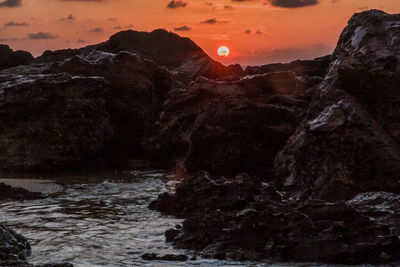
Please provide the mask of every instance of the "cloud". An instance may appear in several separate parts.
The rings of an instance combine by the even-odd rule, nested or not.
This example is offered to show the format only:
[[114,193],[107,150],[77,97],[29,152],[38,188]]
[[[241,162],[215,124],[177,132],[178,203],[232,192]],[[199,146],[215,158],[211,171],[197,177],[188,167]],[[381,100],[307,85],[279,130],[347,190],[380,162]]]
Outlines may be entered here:
[[174,0],[172,1],[167,4],[167,8],[171,8],[173,9],[186,7],[187,5],[187,3],[183,1],[179,0],[176,1]]
[[64,18],[60,18],[59,21],[71,21],[75,20],[75,17],[71,14],[69,15],[68,16]]
[[176,27],[173,29],[176,31],[190,31],[192,28],[185,25],[184,26]]
[[260,30],[257,30],[256,33],[258,35],[260,35],[264,33]]
[[88,31],[94,33],[99,33],[104,31],[104,29],[100,27],[95,28]]
[[213,18],[200,22],[202,24],[218,24],[227,23],[230,21],[225,21],[217,20],[216,18]]
[[50,33],[43,32],[39,32],[37,33],[29,33],[28,36],[29,39],[37,40],[44,39],[53,39],[57,38],[57,36]]
[[311,6],[319,4],[319,0],[268,0],[269,3],[273,6],[281,7],[286,8],[298,8],[307,6]]
[[0,2],[0,8],[3,7],[8,7],[10,8],[22,6],[22,0],[4,0]]
[[247,29],[243,32],[246,34],[251,34],[252,33],[252,29]]
[[87,43],[87,41],[82,39],[79,39],[75,42],[78,44],[82,44]]
[[24,22],[19,23],[17,22],[11,21],[7,23],[3,26],[8,27],[23,26],[28,26],[30,25]]

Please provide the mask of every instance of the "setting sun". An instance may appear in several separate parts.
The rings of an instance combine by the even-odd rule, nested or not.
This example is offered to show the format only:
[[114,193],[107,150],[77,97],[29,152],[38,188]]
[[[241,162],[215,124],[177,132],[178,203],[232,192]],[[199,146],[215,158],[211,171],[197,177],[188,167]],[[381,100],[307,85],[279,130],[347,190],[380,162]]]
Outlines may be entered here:
[[217,54],[221,57],[228,57],[230,52],[229,48],[226,47],[226,46],[222,46],[218,48]]

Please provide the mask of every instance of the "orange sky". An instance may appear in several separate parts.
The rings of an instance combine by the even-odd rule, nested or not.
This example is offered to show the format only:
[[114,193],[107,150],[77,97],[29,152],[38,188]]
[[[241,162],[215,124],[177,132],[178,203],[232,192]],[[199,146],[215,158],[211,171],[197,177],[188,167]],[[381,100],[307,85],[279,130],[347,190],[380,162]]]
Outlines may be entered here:
[[[329,54],[334,48],[340,33],[353,13],[369,8],[376,8],[391,13],[400,13],[400,0],[187,0],[175,1],[176,8],[166,7],[172,0],[0,0],[0,43],[6,43],[14,49],[28,50],[37,56],[47,49],[75,48],[104,41],[112,34],[126,28],[142,31],[150,31],[157,28],[163,28],[191,38],[211,56],[224,63],[239,63],[245,65],[251,65],[275,62],[286,62],[296,59],[306,59]],[[216,51],[220,45],[229,46],[231,53],[228,58],[218,58]],[[305,6],[288,8],[281,7],[290,4]],[[186,31],[177,31],[173,29],[185,26]]]

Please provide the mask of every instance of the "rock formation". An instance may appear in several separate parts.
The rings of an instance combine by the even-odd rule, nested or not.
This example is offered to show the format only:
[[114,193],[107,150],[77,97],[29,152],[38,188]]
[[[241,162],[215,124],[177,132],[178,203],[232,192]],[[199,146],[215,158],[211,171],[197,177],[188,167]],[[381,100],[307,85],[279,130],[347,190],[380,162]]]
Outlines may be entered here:
[[7,45],[1,45],[0,43],[0,71],[2,70],[20,65],[24,65],[28,64],[32,62],[34,58],[33,57],[29,52],[23,51],[14,51]]

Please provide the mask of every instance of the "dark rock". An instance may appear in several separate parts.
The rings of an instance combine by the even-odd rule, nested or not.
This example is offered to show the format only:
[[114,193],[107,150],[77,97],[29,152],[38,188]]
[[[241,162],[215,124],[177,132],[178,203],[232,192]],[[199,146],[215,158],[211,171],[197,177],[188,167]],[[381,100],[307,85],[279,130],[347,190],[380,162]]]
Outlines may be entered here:
[[[201,173],[185,180],[177,186],[173,202],[167,202],[169,212],[185,217],[182,230],[175,229],[169,230],[166,234],[176,247],[200,250],[203,256],[221,259],[250,260],[260,260],[273,258],[285,261],[325,262],[347,264],[398,262],[400,241],[398,237],[400,218],[397,213],[399,202],[399,196],[382,192],[378,194],[361,195],[347,202],[328,203],[320,200],[312,200],[296,202],[284,200],[272,184],[264,184],[254,177],[243,175],[233,178],[213,177],[206,173]],[[371,209],[366,210],[364,206],[369,205],[373,200],[378,213],[371,213]],[[162,197],[155,202],[164,201]],[[163,203],[156,206],[164,207]]]
[[243,172],[258,173],[264,175],[271,169],[273,160],[277,152],[285,145],[288,138],[294,131],[302,117],[303,113],[307,106],[307,100],[303,95],[306,90],[314,85],[290,72],[250,76],[234,81],[217,81],[200,78],[193,82],[186,91],[171,91],[171,95],[158,122],[149,136],[146,147],[154,157],[160,157],[166,161],[170,161],[170,165],[175,165],[177,169],[191,171],[205,170],[215,173],[233,174]]
[[400,70],[399,64],[388,64],[399,59],[399,46],[400,34],[397,25],[400,19],[399,15],[389,15],[383,12],[373,10],[354,15],[340,37],[339,43],[332,57],[332,62],[325,80],[314,94],[308,112],[309,116],[290,139],[288,143],[275,159],[274,167],[276,176],[282,187],[298,197],[316,197],[328,200],[345,200],[353,197],[359,192],[382,190],[392,192],[400,192],[400,147],[397,139],[398,123],[400,116],[399,96]]
[[189,258],[185,255],[179,255],[169,254],[161,256],[158,255],[153,253],[146,253],[146,254],[141,255],[142,259],[150,261],[156,260],[167,261],[187,261],[188,259]]
[[85,58],[77,56],[63,62],[55,64],[43,74],[31,75],[6,75],[1,77],[3,83],[0,86],[0,121],[3,126],[0,130],[0,161],[1,169],[10,170],[49,170],[82,164],[87,164],[100,158],[114,158],[119,157],[128,159],[137,157],[142,152],[141,143],[145,129],[157,119],[164,97],[170,88],[171,78],[169,72],[159,67],[152,62],[123,51],[117,55],[93,51]]
[[161,66],[165,66],[184,75],[183,80],[187,82],[196,77],[203,76],[210,78],[220,78],[233,75],[240,76],[244,74],[243,69],[238,65],[225,66],[220,63],[213,60],[198,46],[188,38],[184,38],[162,29],[158,29],[151,32],[141,32],[129,30],[120,32],[110,37],[109,41],[79,49],[70,49],[54,51],[47,51],[35,61],[40,63],[49,62],[62,61],[77,55],[85,55],[89,53],[93,50],[96,50],[118,54],[119,52],[126,51],[136,54],[143,58],[152,60]]
[[41,199],[45,197],[42,193],[32,192],[22,188],[18,188],[12,187],[3,183],[0,183],[0,201],[19,200],[24,200]]
[[25,65],[31,63],[34,59],[32,55],[28,52],[24,51],[14,51],[10,49],[8,45],[1,45],[0,43],[0,71],[4,69],[6,69],[21,65]]
[[326,74],[331,60],[331,56],[329,55],[323,57],[317,58],[313,60],[297,60],[290,63],[281,63],[271,64],[259,66],[250,66],[246,67],[245,72],[247,75],[251,75],[268,73],[289,71],[293,72],[297,75],[302,76],[319,77],[323,78]]

